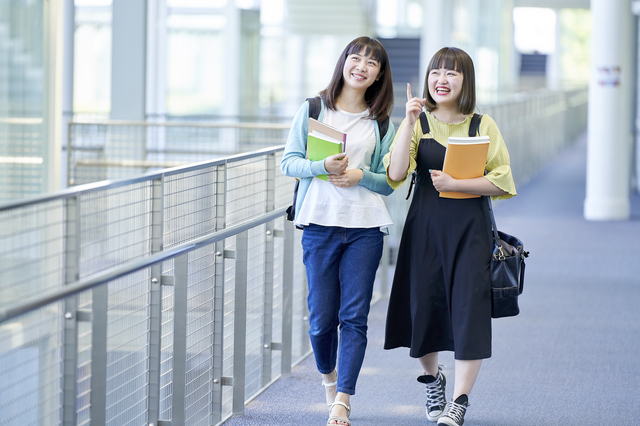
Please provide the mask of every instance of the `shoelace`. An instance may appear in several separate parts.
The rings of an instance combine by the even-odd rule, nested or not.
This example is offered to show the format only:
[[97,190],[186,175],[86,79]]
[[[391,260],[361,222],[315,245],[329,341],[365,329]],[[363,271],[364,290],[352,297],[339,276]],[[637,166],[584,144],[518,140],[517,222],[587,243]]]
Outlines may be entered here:
[[442,393],[442,381],[439,373],[438,378],[435,382],[426,385],[427,399],[430,407],[436,405],[445,406],[446,402],[445,396],[443,391]]
[[449,417],[456,421],[459,424],[462,420],[466,411],[467,405],[459,404],[452,401],[449,406],[449,407],[445,416]]

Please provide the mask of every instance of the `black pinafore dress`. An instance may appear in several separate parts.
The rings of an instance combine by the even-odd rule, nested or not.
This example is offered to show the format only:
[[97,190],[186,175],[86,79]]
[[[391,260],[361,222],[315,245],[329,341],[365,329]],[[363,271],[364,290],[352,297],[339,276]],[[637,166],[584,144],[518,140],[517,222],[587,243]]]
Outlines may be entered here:
[[[454,351],[457,360],[471,360],[489,358],[491,354],[491,296],[489,268],[493,242],[488,205],[484,197],[461,199],[441,198],[431,182],[429,169],[442,170],[446,148],[431,137],[426,116],[423,111],[420,117],[424,134],[418,145],[415,190],[402,235],[387,315],[385,348],[410,347],[410,357],[418,358],[433,352]],[[476,135],[481,117],[475,113],[470,124],[470,135]]]

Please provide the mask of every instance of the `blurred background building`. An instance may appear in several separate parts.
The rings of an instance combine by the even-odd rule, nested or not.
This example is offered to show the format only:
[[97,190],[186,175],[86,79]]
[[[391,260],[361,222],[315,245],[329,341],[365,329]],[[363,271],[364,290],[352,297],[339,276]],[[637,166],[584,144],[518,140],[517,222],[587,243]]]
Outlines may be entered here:
[[445,45],[457,46],[469,52],[476,64],[480,106],[487,105],[534,89],[555,91],[587,86],[590,76],[590,40],[592,21],[589,0],[329,0],[321,2],[298,0],[4,0],[0,2],[0,159],[0,201],[59,190],[69,185],[68,164],[69,121],[121,120],[136,121],[268,122],[287,123],[302,101],[325,87],[341,50],[349,40],[364,34],[380,38],[389,51],[398,95],[394,114],[398,121],[402,118],[406,83],[421,89],[426,62],[434,51]]

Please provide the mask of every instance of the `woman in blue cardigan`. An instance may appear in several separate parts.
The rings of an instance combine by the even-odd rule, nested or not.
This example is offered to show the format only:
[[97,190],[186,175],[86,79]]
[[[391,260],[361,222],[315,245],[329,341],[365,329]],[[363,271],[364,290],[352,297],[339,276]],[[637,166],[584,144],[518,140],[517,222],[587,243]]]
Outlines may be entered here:
[[[305,102],[298,111],[293,121],[281,165],[284,175],[300,178],[295,214],[295,224],[303,228],[302,247],[308,282],[309,332],[318,370],[322,375],[330,415],[327,425],[349,426],[350,398],[355,392],[356,382],[363,362],[367,340],[367,321],[376,271],[382,254],[383,237],[392,223],[381,195],[388,195],[393,192],[387,181],[383,159],[395,135],[393,125],[388,119],[393,106],[392,78],[387,53],[379,41],[366,37],[359,37],[347,45],[339,59],[329,86],[320,93],[322,104],[318,120],[347,134],[346,153],[328,157],[323,161],[312,161],[305,158],[309,118],[309,103]],[[379,125],[388,121],[388,129],[381,139]],[[328,182],[314,177],[322,174],[329,174]]]

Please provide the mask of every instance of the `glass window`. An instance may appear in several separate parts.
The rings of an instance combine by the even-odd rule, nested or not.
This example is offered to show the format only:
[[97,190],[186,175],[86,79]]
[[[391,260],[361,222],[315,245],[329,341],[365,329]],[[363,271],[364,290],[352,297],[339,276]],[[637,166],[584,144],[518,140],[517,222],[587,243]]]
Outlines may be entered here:
[[0,137],[0,202],[43,192],[44,166],[45,157],[43,124],[44,76],[43,61],[44,57],[43,34],[43,0],[26,2],[0,1],[0,59]]

